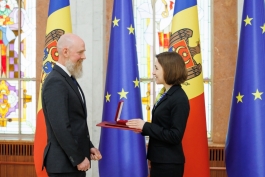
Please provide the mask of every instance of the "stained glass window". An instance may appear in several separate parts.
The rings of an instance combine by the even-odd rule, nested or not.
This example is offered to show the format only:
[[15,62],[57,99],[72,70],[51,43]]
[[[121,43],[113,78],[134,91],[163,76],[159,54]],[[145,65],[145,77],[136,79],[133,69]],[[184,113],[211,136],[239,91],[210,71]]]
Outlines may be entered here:
[[0,0],[0,79],[0,134],[34,134],[35,130],[36,114],[36,0]]
[[[175,0],[133,0],[136,39],[137,45],[138,61],[141,83],[141,90],[143,110],[143,115],[145,120],[151,122],[151,112],[156,96],[164,85],[156,85],[153,79],[153,75],[152,74],[155,55],[164,51],[168,51],[171,27],[171,23],[173,15]],[[209,138],[211,134],[211,67],[212,64],[211,59],[211,13],[211,0],[197,0],[198,6],[201,46],[202,60],[204,80],[204,89],[206,109],[207,128],[208,136]]]

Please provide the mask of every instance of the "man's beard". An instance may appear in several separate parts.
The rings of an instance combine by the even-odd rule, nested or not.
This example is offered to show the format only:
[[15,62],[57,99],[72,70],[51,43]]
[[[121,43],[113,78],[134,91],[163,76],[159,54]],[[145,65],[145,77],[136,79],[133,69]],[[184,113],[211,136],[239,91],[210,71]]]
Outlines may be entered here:
[[83,74],[82,69],[82,64],[83,60],[79,60],[77,63],[73,63],[69,58],[65,63],[65,66],[70,73],[70,74],[76,78],[80,78],[82,75]]

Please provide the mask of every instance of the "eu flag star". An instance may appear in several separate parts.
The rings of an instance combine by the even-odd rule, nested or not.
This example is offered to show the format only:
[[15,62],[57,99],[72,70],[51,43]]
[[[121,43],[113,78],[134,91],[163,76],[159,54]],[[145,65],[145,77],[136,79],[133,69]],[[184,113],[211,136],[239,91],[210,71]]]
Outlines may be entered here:
[[247,14],[246,20],[245,18],[244,22],[245,20],[245,26],[249,25],[247,24],[251,25],[251,20],[254,18],[249,18]]
[[130,92],[125,92],[123,88],[122,87],[122,91],[117,93],[120,95],[120,100],[122,98],[126,98],[127,99],[126,95]]
[[105,95],[106,101],[106,102],[110,102],[110,98],[111,96],[107,91],[106,97]]
[[113,27],[118,26],[119,26],[118,21],[119,23],[120,19],[117,19],[115,15],[115,19],[111,22],[113,22]]
[[132,27],[132,23],[129,28],[126,28],[129,30],[129,34],[134,34],[134,28]]
[[256,97],[254,99],[255,101],[258,97],[261,101],[262,100],[261,96],[263,93],[264,92],[260,92],[259,93],[258,88],[255,93],[251,93]]
[[135,81],[133,81],[135,85],[135,89],[137,87],[139,87],[139,82],[137,78],[137,76]]
[[238,94],[239,95],[235,97],[237,98],[237,103],[242,102],[243,103],[242,97],[243,99],[244,95],[240,95],[240,91]]

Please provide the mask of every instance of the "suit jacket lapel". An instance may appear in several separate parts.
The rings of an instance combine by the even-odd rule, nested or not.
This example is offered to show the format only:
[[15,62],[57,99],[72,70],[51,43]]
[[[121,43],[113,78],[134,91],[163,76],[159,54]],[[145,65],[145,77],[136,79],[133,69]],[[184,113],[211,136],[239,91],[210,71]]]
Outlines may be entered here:
[[166,93],[162,99],[157,103],[156,107],[158,107],[162,102],[166,100],[168,96],[167,93]]
[[153,114],[157,107],[164,101],[169,97],[171,96],[169,95],[172,95],[175,91],[176,90],[180,87],[182,86],[179,85],[173,85],[168,91],[164,97],[158,102],[156,106],[153,107],[152,114]]
[[75,92],[79,99],[83,106],[83,101],[80,93],[78,89],[77,85],[75,85],[75,84],[71,78],[71,76],[70,78],[69,76],[65,78],[68,83],[72,88]]
[[[82,90],[80,86],[78,84],[78,87],[77,86],[69,76],[63,69],[56,65],[52,68],[59,72],[62,76],[64,76],[69,85],[70,85],[78,97],[80,101],[82,104],[82,106],[85,112],[86,117],[87,115],[86,106],[85,102],[85,98]],[[78,89],[79,86],[79,88],[81,91],[83,95],[84,103],[83,101],[80,93]]]
[[[86,102],[85,97],[85,96],[79,84],[78,85],[78,81],[77,84],[81,92],[82,96],[84,100],[85,101],[82,100],[84,111],[85,109],[85,114],[87,118]],[[80,91],[79,94],[80,96]],[[78,91],[79,91],[79,90],[78,89]],[[81,99],[82,99],[82,98],[81,97]]]
[[160,100],[159,101],[156,105],[156,106],[153,107],[153,109],[152,114],[160,104],[167,99],[168,95],[167,97],[167,92],[164,97]]

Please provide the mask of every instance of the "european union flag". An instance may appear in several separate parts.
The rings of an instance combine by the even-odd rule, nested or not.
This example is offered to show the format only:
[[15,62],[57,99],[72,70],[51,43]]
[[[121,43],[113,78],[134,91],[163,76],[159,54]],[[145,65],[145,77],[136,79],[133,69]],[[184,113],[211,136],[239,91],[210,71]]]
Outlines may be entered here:
[[265,89],[265,74],[264,70],[265,66],[265,61],[264,57],[265,51],[265,25],[264,0],[245,0],[244,3],[239,47],[235,79],[230,118],[225,151],[226,153],[226,162],[227,172],[229,177],[265,177],[265,104],[264,95]]
[[[135,34],[132,1],[124,0],[115,0],[114,2],[112,19],[109,52],[107,73],[105,89],[105,96],[102,121],[114,121],[116,109],[119,101],[124,101],[123,108],[121,114],[121,119],[142,118],[142,108],[141,101],[139,75],[137,63],[136,43]],[[114,129],[102,128],[101,133],[99,149],[101,151],[103,158],[99,162],[99,171],[100,177],[147,177],[148,175],[147,169],[146,150],[144,137],[140,134],[137,134],[132,131]]]

